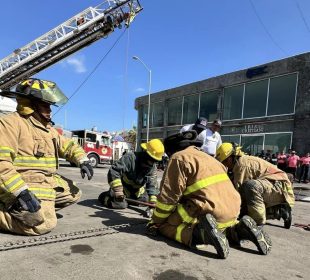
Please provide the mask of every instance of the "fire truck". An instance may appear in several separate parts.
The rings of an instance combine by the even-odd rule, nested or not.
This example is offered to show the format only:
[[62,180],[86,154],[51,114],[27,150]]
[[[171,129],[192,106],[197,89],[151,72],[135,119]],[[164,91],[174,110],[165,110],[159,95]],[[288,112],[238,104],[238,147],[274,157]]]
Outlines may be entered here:
[[97,167],[98,164],[110,164],[113,160],[113,151],[111,141],[112,136],[106,133],[89,130],[75,130],[71,132],[73,133],[72,138],[76,141],[82,146],[88,157],[93,167]]
[[124,141],[113,141],[112,136],[108,133],[104,132],[100,132],[93,130],[73,130],[72,133],[72,138],[82,146],[88,157],[93,167],[97,167],[99,163],[100,164],[110,164],[117,160],[122,156],[124,152],[128,151],[130,149],[129,144]]

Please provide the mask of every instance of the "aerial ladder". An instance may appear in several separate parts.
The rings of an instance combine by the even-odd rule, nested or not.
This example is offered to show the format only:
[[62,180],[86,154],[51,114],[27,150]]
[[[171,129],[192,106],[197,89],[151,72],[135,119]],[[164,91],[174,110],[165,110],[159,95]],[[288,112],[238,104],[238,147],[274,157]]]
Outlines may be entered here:
[[0,61],[0,90],[7,90],[14,86],[19,82],[32,76],[37,73],[85,47],[102,38],[106,38],[116,28],[128,27],[133,19],[142,9],[139,0],[107,0],[95,7],[89,7],[45,34],[33,41],[23,47],[17,49],[11,54]]

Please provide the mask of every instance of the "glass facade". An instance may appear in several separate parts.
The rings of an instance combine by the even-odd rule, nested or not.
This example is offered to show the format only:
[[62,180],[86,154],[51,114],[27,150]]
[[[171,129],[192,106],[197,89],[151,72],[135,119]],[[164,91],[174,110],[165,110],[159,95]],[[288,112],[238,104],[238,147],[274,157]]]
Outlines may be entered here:
[[160,102],[156,103],[153,103],[151,106],[151,114],[150,127],[162,127],[164,124],[164,102]]
[[200,99],[200,107],[199,116],[201,116],[207,118],[209,122],[212,121],[217,118],[217,109],[218,97],[220,92],[218,91],[212,91],[210,92],[205,92],[201,94]]
[[142,127],[145,128],[147,127],[148,110],[148,105],[143,105],[141,110],[142,122]]
[[246,83],[245,90],[244,102],[243,113],[243,118],[252,118],[256,117],[265,116],[266,112],[267,90],[268,92],[268,80],[262,80],[260,81],[254,82],[247,84]]
[[[277,115],[292,114],[294,113],[297,82],[298,77],[297,73],[285,75],[271,78],[225,88],[224,91],[224,98],[223,119],[226,120],[243,119],[270,116]],[[279,102],[284,101],[286,102]]]
[[226,120],[241,119],[242,117],[243,99],[244,89],[244,85],[239,85],[237,86],[229,87],[224,89],[224,111],[223,118]]
[[167,101],[168,113],[168,126],[175,125],[179,125],[181,124],[182,110],[181,111],[182,105],[182,97],[179,98],[171,99]]
[[[294,113],[295,96],[297,80],[297,74],[293,74],[289,75],[272,78],[270,80],[269,95],[268,110],[268,115],[277,115]],[[280,102],[285,101],[286,102]]]
[[242,146],[242,150],[249,154],[255,155],[259,153],[264,149],[265,152],[269,150],[273,153],[280,152],[282,151],[287,152],[291,146],[292,138],[292,132],[284,132],[282,133],[274,133],[241,135],[222,135],[222,142],[234,142]]
[[184,96],[183,109],[183,119],[182,123],[185,124],[190,124],[195,122],[198,117],[199,99],[199,95],[197,94],[195,95]]

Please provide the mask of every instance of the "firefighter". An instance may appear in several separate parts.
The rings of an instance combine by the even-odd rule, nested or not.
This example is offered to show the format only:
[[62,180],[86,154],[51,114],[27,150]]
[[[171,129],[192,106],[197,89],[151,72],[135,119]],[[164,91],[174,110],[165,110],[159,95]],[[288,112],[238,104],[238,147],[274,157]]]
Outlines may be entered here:
[[217,150],[216,158],[226,166],[231,174],[231,178],[235,187],[239,191],[242,200],[241,215],[247,214],[253,218],[258,225],[264,225],[267,219],[283,219],[285,228],[289,228],[292,220],[291,209],[294,204],[294,195],[291,183],[286,173],[270,163],[258,157],[245,155],[242,151],[240,146],[234,143],[223,143]]
[[239,193],[235,189],[227,175],[225,167],[221,164],[213,157],[206,154],[199,148],[202,144],[202,141],[196,140],[196,135],[195,131],[187,131],[182,133],[171,135],[164,140],[164,144],[166,152],[170,157],[167,168],[162,179],[157,203],[151,220],[148,225],[147,233],[154,236],[158,232],[167,237],[193,248],[200,244],[210,244],[214,246],[220,258],[227,258],[229,251],[229,242],[240,245],[240,240],[247,239],[253,241],[256,245],[261,254],[267,255],[271,248],[271,243],[267,234],[256,226],[255,221],[246,215],[238,224],[237,218],[239,214],[241,201]]
[[106,207],[110,208],[123,209],[128,206],[125,197],[142,201],[147,201],[151,203],[156,203],[158,191],[157,184],[157,172],[156,163],[162,160],[162,156],[164,155],[164,147],[162,143],[159,139],[153,139],[148,142],[141,144],[142,150],[141,152],[127,152],[117,161],[110,167],[108,174],[108,182],[110,186],[109,190],[100,194],[98,200]]
[[93,175],[93,171],[82,148],[72,140],[61,136],[52,126],[50,106],[64,104],[68,100],[55,83],[37,79],[27,79],[17,85],[15,92],[5,91],[0,94],[9,97],[15,97],[17,101],[17,112],[4,116],[0,120],[0,230],[25,235],[40,235],[48,232],[55,228],[57,221],[55,210],[65,207],[76,202],[81,196],[80,190],[74,185],[72,181],[57,174],[58,162],[59,157],[68,159],[80,166],[82,178],[86,174],[90,180]]

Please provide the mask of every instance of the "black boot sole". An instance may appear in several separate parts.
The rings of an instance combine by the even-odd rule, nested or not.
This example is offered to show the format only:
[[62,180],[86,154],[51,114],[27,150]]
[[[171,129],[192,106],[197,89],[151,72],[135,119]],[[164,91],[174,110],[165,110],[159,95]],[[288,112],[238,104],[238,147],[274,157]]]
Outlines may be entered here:
[[267,233],[262,229],[259,229],[255,222],[252,218],[248,216],[243,216],[239,223],[243,223],[244,227],[244,228],[248,233],[250,237],[250,241],[254,242],[257,247],[258,251],[263,255],[267,255],[271,250],[272,244],[271,239]]
[[225,259],[228,257],[229,253],[229,244],[227,239],[225,235],[217,229],[217,223],[215,219],[211,214],[206,214],[208,215],[203,216],[203,223],[206,228],[205,232],[209,235],[207,239],[211,241],[210,243],[214,246],[217,252],[217,253],[221,259]]

